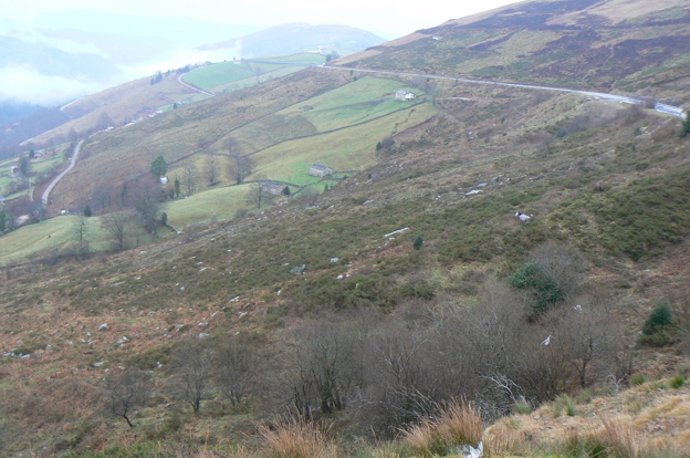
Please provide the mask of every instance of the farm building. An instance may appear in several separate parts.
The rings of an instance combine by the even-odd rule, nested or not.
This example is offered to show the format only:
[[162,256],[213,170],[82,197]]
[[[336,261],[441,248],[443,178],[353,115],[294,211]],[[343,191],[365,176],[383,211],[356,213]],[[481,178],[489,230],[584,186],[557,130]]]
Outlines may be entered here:
[[324,177],[332,175],[335,171],[333,169],[326,165],[318,163],[314,163],[310,168],[309,173],[310,176],[320,177]]
[[407,101],[412,100],[416,98],[416,95],[412,92],[406,89],[398,89],[395,94],[395,99],[400,100]]
[[265,181],[261,183],[263,190],[272,195],[281,195],[286,187],[286,185],[282,183],[274,181]]

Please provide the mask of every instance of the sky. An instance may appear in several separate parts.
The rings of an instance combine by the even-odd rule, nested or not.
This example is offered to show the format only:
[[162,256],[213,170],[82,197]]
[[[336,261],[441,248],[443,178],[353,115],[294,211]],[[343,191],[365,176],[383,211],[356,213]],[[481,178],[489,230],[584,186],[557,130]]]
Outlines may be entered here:
[[484,0],[480,2],[461,0],[428,0],[424,1],[394,0],[216,0],[23,0],[0,0],[0,18],[26,22],[43,13],[71,11],[75,10],[147,16],[165,16],[187,17],[221,23],[265,27],[290,22],[305,22],[313,24],[341,24],[365,29],[388,39],[405,35],[418,29],[432,27],[453,18],[457,18],[509,4],[515,0]]

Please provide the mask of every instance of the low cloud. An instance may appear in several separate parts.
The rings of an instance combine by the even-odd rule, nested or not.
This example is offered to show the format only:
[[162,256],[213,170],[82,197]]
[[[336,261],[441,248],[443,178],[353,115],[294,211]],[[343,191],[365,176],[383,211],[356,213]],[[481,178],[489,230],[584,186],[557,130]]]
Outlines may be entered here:
[[54,76],[42,74],[30,66],[11,64],[0,68],[0,100],[10,100],[38,104],[46,106],[54,106],[68,102],[78,97],[101,90],[109,85],[92,81],[81,81],[58,76]]

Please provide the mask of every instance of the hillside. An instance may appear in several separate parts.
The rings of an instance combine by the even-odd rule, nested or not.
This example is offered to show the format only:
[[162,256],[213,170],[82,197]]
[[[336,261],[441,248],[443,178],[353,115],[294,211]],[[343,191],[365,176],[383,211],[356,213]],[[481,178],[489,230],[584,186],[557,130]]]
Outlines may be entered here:
[[532,2],[524,5],[503,8],[492,14],[456,20],[368,50],[364,54],[352,56],[344,60],[363,67],[394,69],[434,74],[464,75],[508,81],[531,82],[613,92],[634,93],[673,100],[688,90],[689,81],[687,73],[689,7],[686,2],[671,0],[655,3],[653,7],[645,0],[634,0],[603,3],[592,0]]
[[[680,119],[647,108],[580,94],[454,81],[454,75],[655,97],[687,108],[686,44],[690,21],[684,2],[612,1],[526,2],[475,17],[455,20],[337,61],[336,68],[312,67],[252,87],[221,94],[88,138],[77,167],[57,186],[51,209],[93,207],[97,215],[87,218],[93,250],[77,251],[77,216],[59,216],[0,237],[2,340],[0,367],[1,448],[9,455],[40,452],[69,456],[451,456],[483,439],[487,456],[686,456],[687,448],[690,246],[690,158]],[[125,192],[143,194],[152,161],[161,154],[168,164],[168,195],[159,208],[173,227],[159,225],[149,244],[138,218],[131,218],[126,250],[102,252],[115,239],[96,220],[127,211]],[[255,190],[269,181],[289,188],[270,202],[256,199]],[[324,178],[308,174],[314,162],[332,166],[335,174]],[[133,389],[138,393],[123,415],[118,393]],[[595,59],[605,37],[613,46],[606,65]],[[483,418],[452,406],[459,399],[471,401]],[[13,248],[15,244],[40,248],[28,254]],[[182,196],[169,186],[177,177],[182,183]],[[396,99],[399,88],[416,97]],[[290,455],[289,446],[308,450]],[[247,158],[252,167],[238,170]]]

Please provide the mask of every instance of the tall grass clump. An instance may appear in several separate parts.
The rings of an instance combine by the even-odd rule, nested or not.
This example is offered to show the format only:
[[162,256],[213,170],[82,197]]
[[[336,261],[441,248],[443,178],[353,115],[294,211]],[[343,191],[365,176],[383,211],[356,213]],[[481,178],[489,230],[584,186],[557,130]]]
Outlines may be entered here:
[[414,453],[425,457],[439,455],[443,456],[449,453],[457,453],[459,449],[468,444],[475,447],[481,442],[484,426],[483,421],[477,408],[470,403],[454,401],[443,407],[436,418],[426,418],[419,424],[408,427],[404,431],[404,441]]
[[636,433],[631,424],[619,418],[602,418],[602,428],[583,433],[575,432],[566,438],[565,451],[568,456],[581,456],[601,458],[617,457],[622,458],[635,458],[649,455],[649,451],[640,435]]
[[328,428],[313,422],[294,418],[281,421],[271,427],[265,425],[259,426],[259,432],[265,442],[265,451],[267,456],[278,458],[310,458],[314,457],[335,458],[339,455],[337,444],[328,438]]

